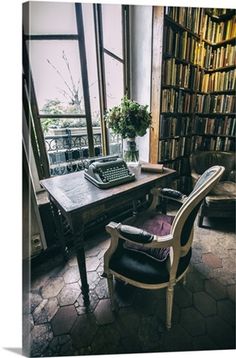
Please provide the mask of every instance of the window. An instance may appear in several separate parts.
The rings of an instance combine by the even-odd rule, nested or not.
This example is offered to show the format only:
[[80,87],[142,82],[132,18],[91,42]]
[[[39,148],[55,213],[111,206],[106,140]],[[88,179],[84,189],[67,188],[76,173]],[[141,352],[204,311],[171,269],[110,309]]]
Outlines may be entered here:
[[84,160],[89,157],[111,154],[118,154],[121,150],[121,140],[107,129],[103,117],[106,110],[120,102],[121,98],[127,90],[126,49],[125,34],[126,18],[128,17],[127,6],[117,5],[105,5],[70,3],[31,2],[24,4],[24,34],[23,61],[28,104],[32,113],[32,132],[36,138],[39,164],[38,162],[39,177],[46,177],[50,175],[58,175],[79,170],[84,168]]

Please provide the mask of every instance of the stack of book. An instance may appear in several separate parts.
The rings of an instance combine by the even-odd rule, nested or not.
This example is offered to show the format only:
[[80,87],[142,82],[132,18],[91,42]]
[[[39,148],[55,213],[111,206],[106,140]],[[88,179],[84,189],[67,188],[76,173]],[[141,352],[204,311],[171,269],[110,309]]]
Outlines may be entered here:
[[197,94],[199,95],[196,96],[196,101],[195,112],[200,113],[235,113],[236,111],[236,100],[235,96],[222,94],[224,95]]
[[236,35],[236,18],[235,16],[233,17],[229,20],[225,22],[226,21],[219,22],[213,21],[213,19],[206,13],[205,12],[203,23],[204,23],[203,28],[202,35],[205,40],[213,44],[225,41],[234,38]]
[[223,72],[206,73],[203,75],[203,79],[201,87],[200,91],[204,92],[212,92],[227,91],[231,91],[236,90],[236,72],[233,70],[229,70],[231,71]]
[[176,112],[183,113],[187,113],[192,112],[192,109],[191,94],[180,89],[179,91],[172,88],[170,89],[163,89],[162,92],[162,109],[161,107],[162,112],[169,112],[173,113]]
[[189,135],[191,132],[191,118],[187,116],[174,117],[170,117],[161,115],[160,120],[160,138],[183,136]]
[[206,118],[197,116],[195,116],[193,124],[193,133],[197,134],[208,135],[214,135],[231,136],[235,136],[236,134],[236,117],[231,117],[229,116],[212,118],[210,117]]

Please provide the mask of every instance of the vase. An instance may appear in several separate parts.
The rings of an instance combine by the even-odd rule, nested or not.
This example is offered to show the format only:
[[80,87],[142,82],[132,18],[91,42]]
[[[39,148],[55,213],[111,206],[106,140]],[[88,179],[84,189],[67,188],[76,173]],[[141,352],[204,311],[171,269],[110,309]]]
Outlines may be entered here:
[[125,138],[127,139],[123,139],[123,159],[127,162],[138,162],[139,160],[139,152],[135,138]]

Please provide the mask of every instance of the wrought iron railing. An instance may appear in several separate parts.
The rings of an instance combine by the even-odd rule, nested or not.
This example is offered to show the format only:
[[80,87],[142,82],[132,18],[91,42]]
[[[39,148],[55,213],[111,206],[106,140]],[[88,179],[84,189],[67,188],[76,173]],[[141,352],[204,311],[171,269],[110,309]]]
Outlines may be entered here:
[[[44,137],[46,149],[48,156],[51,176],[67,174],[68,173],[81,170],[85,168],[85,160],[89,157],[88,142],[88,137],[85,128],[78,128],[74,129],[66,128],[64,129],[53,129]],[[93,136],[94,144],[95,156],[102,156],[102,140],[100,127],[94,128]],[[111,154],[119,154],[121,150],[121,141],[118,136],[110,133],[110,142]]]

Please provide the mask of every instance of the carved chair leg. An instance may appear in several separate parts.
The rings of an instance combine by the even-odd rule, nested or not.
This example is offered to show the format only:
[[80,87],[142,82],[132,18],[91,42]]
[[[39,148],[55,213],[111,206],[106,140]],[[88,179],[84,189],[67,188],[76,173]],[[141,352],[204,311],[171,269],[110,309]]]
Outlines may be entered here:
[[115,306],[114,293],[113,276],[112,274],[108,273],[107,276],[108,287],[110,299],[111,301],[111,307],[113,311],[115,310]]
[[173,304],[174,286],[172,283],[170,286],[168,286],[166,293],[166,326],[167,330],[170,330],[171,326],[172,316]]

